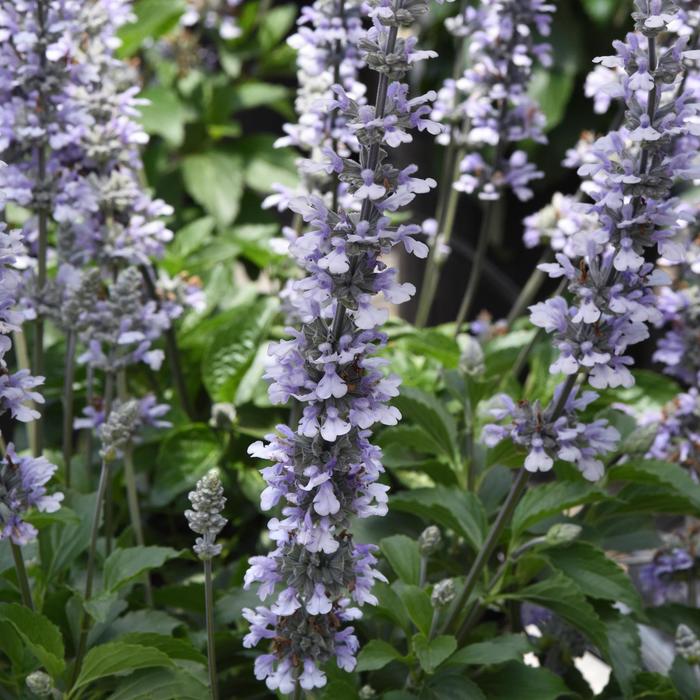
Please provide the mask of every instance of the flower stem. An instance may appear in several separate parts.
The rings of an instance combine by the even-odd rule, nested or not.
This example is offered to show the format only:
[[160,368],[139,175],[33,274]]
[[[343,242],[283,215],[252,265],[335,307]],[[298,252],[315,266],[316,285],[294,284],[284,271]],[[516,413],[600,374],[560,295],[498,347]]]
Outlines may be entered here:
[[[144,546],[145,540],[143,532],[142,519],[137,488],[133,456],[133,446],[130,444],[125,447],[123,459],[124,469],[124,477],[127,495],[127,502],[131,524],[137,545]],[[128,400],[128,390],[125,370],[120,370],[118,377],[118,394],[120,399],[123,403]],[[146,603],[151,607],[153,606],[153,598],[149,574],[145,573],[144,578]]]
[[[48,219],[48,203],[46,199],[47,154],[45,144],[41,143],[37,148],[37,176],[35,200],[38,194],[39,201],[36,210],[38,225],[37,271],[37,291],[39,295],[43,294],[47,279]],[[33,350],[32,372],[36,376],[44,376],[44,320],[39,312],[36,317]],[[36,19],[41,41],[45,39],[45,27],[46,21],[44,0],[38,0],[36,4]],[[36,421],[35,428],[35,440],[33,451],[34,457],[38,457],[42,454],[43,442],[43,424],[41,415]],[[45,127],[45,104],[43,92],[40,88],[38,99],[38,109],[41,125]],[[40,74],[46,74],[47,62],[45,49],[40,52],[39,60],[40,66]]]
[[[195,414],[190,399],[182,367],[181,355],[180,353],[175,330],[171,324],[165,332],[166,352],[171,369],[176,392],[182,409],[191,421],[195,420]],[[148,296],[158,304],[158,297],[151,273],[150,269],[143,266],[141,270]]]
[[507,324],[509,327],[519,318],[534,299],[540,290],[544,282],[547,278],[547,274],[539,269],[539,265],[549,262],[553,259],[553,252],[551,248],[547,247],[536,264],[536,266],[513,305],[507,317]]
[[12,541],[10,544],[14,562],[17,577],[23,604],[31,610],[34,610],[30,584],[24,560],[22,549]]
[[459,334],[462,324],[471,310],[481,277],[483,263],[491,236],[496,210],[497,200],[491,200],[486,202],[483,213],[478,239],[475,257],[470,271],[468,284],[461,303],[455,323],[455,334]]
[[71,467],[73,448],[73,405],[74,393],[73,386],[74,382],[75,366],[76,336],[72,329],[68,334],[67,339],[63,393],[63,424],[62,445],[66,487],[70,489],[72,480]]
[[[100,477],[93,515],[84,593],[84,602],[90,601],[92,594],[96,562],[97,544],[104,501],[110,476],[110,466],[108,460],[102,459]],[[86,649],[89,626],[89,618],[83,610],[81,614],[80,635],[72,677],[71,685],[73,685],[78,677]]]
[[[15,332],[13,335],[14,347],[17,360],[17,364],[20,369],[30,369],[30,365],[26,337],[23,332]],[[32,421],[25,424],[28,444],[33,455],[37,455],[37,443],[36,422]],[[36,405],[32,401],[32,406]]]
[[204,562],[205,586],[205,599],[207,638],[208,668],[211,698],[213,700],[218,700],[219,695],[217,678],[215,645],[214,632],[214,610],[213,593],[212,570],[212,560],[207,558]]
[[[445,197],[446,204],[439,211],[437,233],[427,261],[423,284],[416,314],[415,325],[419,328],[424,327],[428,321],[439,283],[440,272],[446,261],[447,255],[440,250],[441,246],[449,243],[452,235],[459,197],[459,192],[450,185],[450,191]],[[454,182],[459,176],[459,166],[462,159],[463,149],[456,150],[452,156],[449,152],[450,144],[446,158],[452,158],[451,178],[450,183]]]
[[517,505],[527,486],[529,473],[522,467],[517,474],[510,491],[498,514],[496,519],[490,530],[484,543],[472,565],[461,593],[443,624],[439,633],[443,634],[454,625],[471,596],[478,580],[497,544],[503,531],[508,524]]

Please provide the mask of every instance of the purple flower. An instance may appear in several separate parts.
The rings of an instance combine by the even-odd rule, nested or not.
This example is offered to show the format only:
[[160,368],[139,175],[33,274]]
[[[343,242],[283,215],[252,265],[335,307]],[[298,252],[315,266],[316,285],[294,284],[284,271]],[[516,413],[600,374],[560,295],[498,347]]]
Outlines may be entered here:
[[15,545],[24,545],[35,539],[37,532],[33,526],[23,520],[24,515],[32,508],[49,513],[57,511],[63,498],[63,493],[47,494],[46,485],[58,468],[43,458],[21,457],[16,454],[14,446],[11,442],[7,447],[6,455],[0,462],[0,540],[10,539]]
[[642,592],[649,597],[654,605],[660,605],[666,602],[676,602],[686,599],[683,582],[680,578],[694,567],[695,563],[692,557],[685,549],[675,548],[667,551],[662,550],[656,553],[653,560],[639,569],[639,582]]

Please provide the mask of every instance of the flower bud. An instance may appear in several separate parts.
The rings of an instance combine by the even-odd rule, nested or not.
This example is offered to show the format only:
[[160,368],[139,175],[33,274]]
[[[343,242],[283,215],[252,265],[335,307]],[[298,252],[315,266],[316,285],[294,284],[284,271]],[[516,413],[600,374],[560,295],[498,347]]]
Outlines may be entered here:
[[694,632],[686,624],[680,624],[677,629],[675,639],[675,646],[677,654],[690,664],[697,665],[700,661],[700,641]]
[[434,608],[443,608],[450,604],[454,599],[456,595],[456,589],[454,579],[448,578],[442,580],[434,585],[431,597],[431,601]]
[[31,693],[39,697],[49,697],[53,692],[54,688],[52,679],[49,675],[42,671],[36,671],[28,675],[25,682],[28,689]]
[[191,530],[203,536],[196,539],[194,550],[201,560],[205,561],[213,558],[221,552],[222,546],[215,543],[216,537],[228,521],[220,514],[224,507],[226,499],[223,494],[223,487],[217,470],[213,469],[198,482],[195,490],[189,493],[188,497],[192,504],[194,510],[187,510],[185,514]]
[[471,335],[466,334],[461,336],[459,340],[462,350],[459,363],[459,369],[461,373],[467,376],[475,376],[483,374],[485,370],[484,357],[484,353],[480,343]]
[[418,540],[419,550],[421,556],[426,557],[437,551],[441,544],[442,540],[440,529],[437,526],[431,525],[422,532]]
[[237,412],[235,406],[230,403],[220,402],[222,403],[213,403],[211,410],[211,416],[209,421],[209,425],[214,428],[223,429],[229,429],[235,422],[237,418]]
[[369,700],[372,698],[376,697],[376,691],[369,685],[363,685],[358,694],[360,700]]
[[133,437],[138,426],[140,417],[139,404],[134,399],[125,402],[115,404],[106,421],[100,428],[100,436],[102,443],[101,455],[105,461],[112,461],[116,459],[119,453]]
[[556,545],[568,543],[576,539],[580,533],[582,529],[580,526],[572,523],[558,523],[550,527],[545,537],[545,540],[548,545]]

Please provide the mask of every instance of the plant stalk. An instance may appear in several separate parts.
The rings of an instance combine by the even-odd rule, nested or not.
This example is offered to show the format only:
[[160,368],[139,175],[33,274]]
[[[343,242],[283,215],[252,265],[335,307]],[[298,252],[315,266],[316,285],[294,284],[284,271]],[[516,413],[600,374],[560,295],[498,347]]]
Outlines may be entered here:
[[70,489],[72,480],[72,471],[71,467],[73,451],[73,415],[75,362],[76,342],[76,336],[74,331],[70,330],[67,337],[63,394],[63,424],[62,445],[66,487]]
[[30,584],[24,560],[22,549],[13,542],[10,542],[11,549],[22,600],[23,604],[32,611],[34,610]]
[[204,560],[205,586],[205,597],[207,640],[208,668],[211,696],[211,700],[218,700],[219,695],[217,678],[215,645],[214,632],[214,607],[213,592],[212,569],[212,563],[211,559]]
[[[190,400],[184,375],[182,368],[182,362],[175,330],[171,324],[165,332],[166,352],[171,369],[175,388],[182,409],[190,420],[194,421],[196,416]],[[159,301],[154,283],[152,278],[150,269],[144,265],[141,269],[144,282],[149,298],[157,303]]]
[[[30,365],[29,356],[25,334],[20,331],[13,334],[14,347],[17,360],[17,366],[21,369],[31,370]],[[31,453],[36,456],[37,452],[37,445],[36,422],[31,420],[25,424],[27,439]],[[32,407],[36,406],[32,401]]]
[[554,255],[552,249],[548,246],[542,254],[529,278],[523,287],[518,297],[514,303],[507,317],[507,324],[509,328],[523,313],[536,297],[547,277],[546,273],[539,269],[539,265],[552,261]]

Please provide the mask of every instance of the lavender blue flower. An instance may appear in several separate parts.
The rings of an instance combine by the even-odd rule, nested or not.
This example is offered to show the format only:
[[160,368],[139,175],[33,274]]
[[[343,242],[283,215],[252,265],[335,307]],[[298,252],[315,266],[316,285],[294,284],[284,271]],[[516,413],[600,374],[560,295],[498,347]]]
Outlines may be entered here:
[[304,164],[305,172],[320,172],[339,179],[347,193],[336,202],[319,194],[291,199],[290,206],[308,226],[290,245],[290,252],[307,276],[293,283],[290,298],[301,326],[288,329],[289,339],[273,345],[267,374],[272,402],[284,405],[292,397],[303,405],[299,424],[292,427],[278,426],[277,432],[250,447],[250,454],[273,463],[261,471],[267,484],[260,500],[263,511],[282,505],[281,516],[269,520],[269,535],[277,546],[269,555],[252,557],[245,581],[246,588],[256,584],[261,600],[271,599],[271,604],[243,611],[252,628],[243,643],[249,648],[264,640],[273,640],[270,653],[257,657],[255,672],[271,689],[290,694],[297,684],[308,690],[326,684],[322,664],[333,658],[341,669],[353,670],[358,643],[349,622],[362,616],[358,606],[377,603],[371,585],[383,577],[376,567],[376,546],[356,544],[349,529],[352,519],[386,514],[388,487],[378,482],[383,470],[380,450],[369,442],[373,424],[395,425],[401,414],[387,403],[398,393],[398,378],[384,375],[385,360],[374,356],[387,340],[378,330],[389,314],[374,302],[378,294],[393,304],[408,300],[415,290],[411,284],[402,284],[380,258],[398,244],[422,257],[428,249],[414,238],[420,226],[391,224],[389,215],[435,185],[434,180],[417,178],[415,165],[397,169],[389,160],[392,149],[411,140],[413,128],[434,133],[440,128],[429,118],[431,94],[409,99],[408,87],[398,80],[412,62],[428,56],[415,50],[414,39],[397,40],[398,29],[428,9],[422,0],[407,3],[373,0],[368,8],[373,27],[358,41],[365,62],[380,74],[376,105],[366,105],[339,83],[333,86],[332,110],[336,110],[358,142],[358,156],[327,146]]
[[652,561],[642,566],[639,572],[639,582],[642,592],[649,597],[653,605],[660,605],[667,602],[678,602],[686,599],[685,585],[682,579],[685,573],[691,570],[695,564],[690,554],[684,549],[677,547],[667,550],[661,550],[657,552]]
[[541,0],[483,1],[476,8],[468,6],[447,23],[448,29],[467,44],[467,68],[459,78],[446,80],[436,99],[432,118],[449,126],[437,139],[444,144],[451,142],[462,145],[468,152],[460,164],[461,176],[454,186],[460,191],[477,194],[481,200],[498,199],[503,191],[510,188],[523,201],[533,196],[528,183],[543,176],[528,160],[524,150],[507,151],[510,146],[527,140],[546,141],[543,133],[545,118],[537,103],[527,94],[533,69],[538,63],[547,66],[551,61],[549,44],[536,42],[536,34],[548,35],[554,6]]
[[35,508],[41,512],[54,512],[58,510],[63,499],[63,493],[48,494],[46,485],[58,468],[43,457],[34,458],[17,455],[11,442],[7,447],[5,456],[0,461],[0,540],[10,539],[14,544],[22,546],[34,540],[37,534],[36,528],[22,519],[30,509]]
[[499,421],[509,420],[507,424],[489,424],[484,427],[483,438],[486,445],[492,447],[508,437],[517,445],[522,446],[529,452],[523,466],[530,472],[549,471],[557,459],[574,464],[588,480],[595,481],[604,474],[604,465],[599,457],[613,452],[620,437],[617,430],[602,419],[587,424],[578,420],[576,415],[598,398],[596,392],[585,391],[578,397],[575,391],[569,394],[560,415],[553,417],[554,408],[558,402],[565,385],[558,385],[553,401],[544,409],[538,401],[531,404],[526,401],[516,403],[506,395],[501,395],[494,400],[490,414]]

